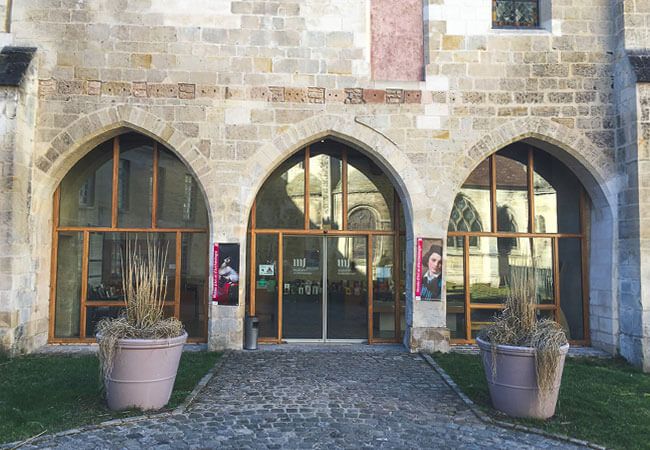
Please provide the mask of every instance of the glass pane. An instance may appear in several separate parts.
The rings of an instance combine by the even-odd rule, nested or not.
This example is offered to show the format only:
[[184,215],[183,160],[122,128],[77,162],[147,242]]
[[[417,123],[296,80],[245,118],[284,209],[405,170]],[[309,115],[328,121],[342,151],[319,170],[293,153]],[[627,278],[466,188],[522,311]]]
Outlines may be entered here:
[[542,304],[554,304],[554,289],[553,266],[553,247],[551,238],[536,238],[532,240],[533,244],[533,258],[535,270],[536,282],[536,291],[537,303]]
[[496,179],[497,223],[498,231],[511,232],[528,232],[528,202],[527,179],[527,165],[528,153],[526,148],[512,146],[499,152],[496,156]]
[[341,229],[342,225],[342,160],[338,157],[332,156],[325,154],[319,154],[310,158],[310,163],[309,167],[310,173],[309,187],[310,201],[310,228],[315,229]]
[[152,190],[153,168],[153,144],[152,140],[144,136],[132,133],[119,136],[120,148],[120,156],[118,178],[118,226],[123,227],[151,227]]
[[580,233],[580,195],[582,191],[582,187],[576,176],[562,163],[550,155],[542,151],[536,150],[534,156],[535,229],[536,232],[559,233]]
[[167,287],[166,300],[173,301],[175,288],[175,275],[176,233],[90,233],[87,302],[100,301],[123,301],[122,284],[122,271],[123,257],[126,247],[126,238],[135,243],[142,254],[146,254],[147,239],[151,239],[162,249],[167,252]]
[[475,339],[480,331],[482,329],[494,322],[495,316],[501,312],[501,309],[471,309],[471,339]]
[[304,152],[301,151],[284,162],[269,178],[264,184],[257,197],[256,206],[256,228],[304,228],[304,197],[305,193],[304,178]]
[[389,179],[377,165],[365,156],[351,152],[348,156],[348,229],[353,230],[393,230],[393,217],[394,189]]
[[181,252],[181,278],[180,301],[180,319],[188,333],[189,337],[205,337],[205,329],[207,309],[206,274],[208,266],[208,244],[207,235],[203,233],[184,233],[182,237]]
[[559,317],[559,322],[565,330],[569,339],[576,340],[580,340],[585,338],[585,332],[583,318],[583,297],[582,274],[582,264],[581,243],[579,239],[559,239],[560,289],[561,309]]
[[470,250],[469,272],[470,284],[470,299],[471,303],[495,304],[503,304],[509,292],[509,288],[512,271],[531,265],[530,239],[522,238],[505,238],[485,237],[480,240],[481,244],[480,248]]
[[157,216],[157,226],[165,228],[208,228],[207,212],[204,199],[196,180],[182,161],[177,158],[173,153],[159,145],[158,193]]
[[[454,202],[448,228],[449,231],[491,231],[491,211],[490,188],[490,165],[489,158],[480,164],[470,175],[463,185]],[[450,239],[447,244],[451,247],[457,246],[460,241],[459,239]],[[478,245],[478,237],[476,241],[474,246]]]
[[465,314],[465,302],[464,269],[463,238],[459,236],[460,244],[457,248],[447,248],[446,275],[447,322],[452,339],[466,339]]
[[322,237],[285,236],[283,242],[283,338],[319,339],[323,338],[322,311],[323,270],[321,261]]
[[516,16],[515,21],[518,26],[529,27],[533,27],[537,25],[538,21],[538,7],[537,0],[524,0],[522,1],[517,1],[515,5],[516,11]]
[[255,289],[255,314],[259,320],[259,337],[265,337],[278,338],[278,287],[277,283],[278,269],[278,236],[275,234],[270,235],[264,234],[256,234],[255,277],[256,282]]
[[515,5],[513,0],[495,0],[495,11],[497,24],[504,26],[505,25],[509,25],[514,26],[516,23]]
[[392,339],[396,338],[395,327],[395,292],[394,275],[393,273],[395,265],[393,243],[395,239],[391,236],[373,236],[373,243],[372,275],[373,279],[373,338],[385,338]]
[[399,265],[400,269],[399,286],[399,295],[400,319],[400,332],[399,337],[400,341],[403,341],[404,335],[407,327],[406,322],[406,249],[406,237],[403,235],[399,237]]
[[355,237],[327,237],[327,315],[327,339],[366,339],[368,334],[367,327],[368,301],[367,276],[367,256],[366,251],[367,239],[364,235]]
[[104,318],[114,318],[118,317],[125,307],[122,306],[104,306],[100,307],[87,307],[86,312],[86,337],[94,337],[96,333],[96,327],[99,321]]
[[80,309],[82,274],[83,234],[73,232],[59,232],[58,237],[57,266],[57,272],[54,335],[59,338],[80,337]]
[[61,193],[59,215],[59,222],[61,226],[102,226],[107,227],[111,226],[112,200],[113,141],[111,140],[100,145],[79,161],[62,180],[60,187]]

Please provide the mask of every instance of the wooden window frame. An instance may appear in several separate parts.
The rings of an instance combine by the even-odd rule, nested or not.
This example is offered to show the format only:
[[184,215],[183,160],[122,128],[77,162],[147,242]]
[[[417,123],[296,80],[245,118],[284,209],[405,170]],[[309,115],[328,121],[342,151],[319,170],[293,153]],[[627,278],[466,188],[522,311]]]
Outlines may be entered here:
[[[392,216],[393,225],[391,230],[348,230],[349,201],[348,196],[348,152],[356,150],[345,148],[340,155],[342,166],[341,176],[342,190],[342,204],[343,216],[340,230],[310,228],[310,200],[309,189],[311,145],[300,149],[296,154],[303,152],[304,181],[304,211],[305,217],[303,228],[292,229],[280,228],[257,228],[256,216],[257,212],[257,195],[251,210],[251,217],[249,223],[248,236],[250,240],[248,298],[247,312],[251,315],[256,315],[256,304],[255,293],[257,280],[256,265],[256,246],[257,236],[261,234],[272,234],[277,236],[278,247],[277,262],[278,260],[277,279],[278,292],[277,299],[277,336],[258,338],[261,343],[284,343],[282,332],[282,323],[283,249],[283,240],[286,235],[321,236],[340,236],[344,237],[365,236],[367,244],[367,255],[369,268],[367,276],[368,340],[368,344],[381,343],[397,343],[402,341],[401,316],[399,288],[401,274],[400,247],[400,236],[406,232],[400,229],[400,218],[399,213],[402,206],[398,193],[393,186],[394,198]],[[374,326],[373,319],[373,311],[372,260],[373,256],[372,245],[372,236],[393,236],[394,265],[393,276],[394,283],[395,327],[395,333],[394,338],[374,338],[373,333]]]
[[528,146],[527,153],[528,228],[526,232],[497,232],[496,215],[497,211],[496,192],[496,157],[498,152],[488,156],[490,167],[490,196],[492,219],[492,230],[480,232],[466,232],[448,231],[448,237],[463,237],[463,264],[465,335],[465,339],[450,339],[451,344],[473,344],[476,340],[471,338],[472,324],[471,314],[473,310],[488,309],[503,309],[504,303],[486,304],[472,303],[470,293],[470,275],[471,271],[469,238],[473,236],[498,238],[502,237],[515,238],[550,238],[552,247],[552,264],[554,299],[554,303],[537,305],[538,310],[553,310],[554,320],[558,321],[561,307],[559,260],[559,240],[571,238],[580,240],[581,254],[582,302],[583,320],[583,338],[569,341],[573,345],[590,345],[588,265],[588,220],[587,197],[583,187],[581,190],[579,200],[580,233],[551,233],[535,231],[534,166],[534,154],[535,150],[532,146]]
[[[50,296],[50,312],[48,342],[55,344],[68,344],[91,343],[97,342],[94,336],[86,336],[86,325],[87,309],[95,307],[124,307],[124,301],[120,300],[95,301],[87,302],[89,256],[89,242],[91,233],[175,233],[175,249],[174,300],[165,304],[173,308],[175,317],[180,319],[182,267],[182,239],[184,234],[201,233],[208,235],[208,228],[204,227],[191,228],[187,227],[157,227],[158,214],[159,172],[159,143],[152,139],[153,147],[153,158],[151,226],[146,228],[120,227],[118,222],[120,141],[120,135],[112,138],[113,165],[112,170],[111,227],[73,226],[60,226],[61,185],[55,191],[53,200],[52,257]],[[82,271],[80,305],[80,324],[79,337],[69,338],[56,337],[55,332],[58,255],[59,232],[80,232],[83,236]],[[202,311],[204,318],[202,326],[202,336],[189,338],[187,342],[207,342],[207,331],[209,267],[207,263],[205,268],[204,297],[202,304]],[[209,261],[209,248],[206,248],[206,261]]]

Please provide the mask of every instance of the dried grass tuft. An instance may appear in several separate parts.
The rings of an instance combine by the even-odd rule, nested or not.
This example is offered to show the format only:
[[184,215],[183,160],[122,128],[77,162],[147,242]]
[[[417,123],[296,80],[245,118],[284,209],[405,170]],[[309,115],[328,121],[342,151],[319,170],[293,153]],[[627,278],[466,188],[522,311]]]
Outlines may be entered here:
[[510,281],[511,289],[502,312],[496,316],[494,323],[481,331],[480,337],[492,345],[492,377],[496,378],[496,346],[501,345],[532,347],[536,349],[535,356],[537,379],[537,385],[542,396],[548,393],[552,388],[560,358],[560,348],[568,342],[562,327],[554,321],[549,319],[536,320],[536,272],[534,267],[512,268]]
[[102,380],[106,380],[112,371],[118,339],[132,338],[148,339],[172,338],[182,335],[184,331],[182,323],[174,317],[164,319],[164,305],[167,289],[167,278],[164,273],[167,265],[167,248],[162,248],[155,242],[148,239],[146,245],[146,253],[142,254],[139,250],[137,240],[127,240],[126,251],[126,257],[122,259],[122,281],[125,309],[123,314],[119,317],[102,319],[97,326],[97,331],[101,338],[99,342],[100,373]]

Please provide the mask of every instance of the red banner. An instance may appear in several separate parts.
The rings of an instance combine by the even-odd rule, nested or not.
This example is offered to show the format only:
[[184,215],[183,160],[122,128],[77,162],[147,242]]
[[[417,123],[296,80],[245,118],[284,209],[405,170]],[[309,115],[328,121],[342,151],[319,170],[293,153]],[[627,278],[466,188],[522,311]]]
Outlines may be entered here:
[[421,262],[422,258],[423,240],[422,238],[417,238],[417,242],[416,259],[415,257],[416,264],[415,283],[416,281],[415,290],[415,295],[416,299],[420,299],[421,295],[422,279],[422,266]]
[[219,279],[219,244],[215,243],[213,247],[213,275],[212,298],[213,301],[218,301],[219,295],[218,285]]

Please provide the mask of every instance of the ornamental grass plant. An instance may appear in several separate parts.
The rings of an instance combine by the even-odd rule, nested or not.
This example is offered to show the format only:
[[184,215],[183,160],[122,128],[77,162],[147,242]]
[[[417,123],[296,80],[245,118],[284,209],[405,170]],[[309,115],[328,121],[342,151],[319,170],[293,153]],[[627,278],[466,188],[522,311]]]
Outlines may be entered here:
[[535,265],[526,267],[511,267],[510,290],[507,296],[504,309],[496,315],[494,323],[482,330],[479,335],[482,340],[490,343],[492,350],[492,378],[496,380],[496,358],[498,345],[505,345],[535,348],[535,365],[537,378],[537,386],[541,395],[550,392],[555,382],[555,376],[561,357],[561,347],[567,344],[566,334],[560,325],[552,319],[538,319],[536,291],[537,281]]
[[177,337],[183,334],[184,328],[181,322],[174,317],[164,318],[164,309],[167,290],[167,279],[165,272],[167,265],[167,248],[163,248],[155,241],[147,239],[144,251],[138,246],[137,239],[126,241],[126,249],[121,261],[122,275],[121,279],[124,301],[124,311],[116,318],[104,318],[97,324],[97,332],[99,344],[100,374],[105,382],[112,369],[119,339],[160,339]]

